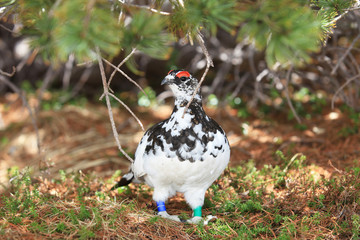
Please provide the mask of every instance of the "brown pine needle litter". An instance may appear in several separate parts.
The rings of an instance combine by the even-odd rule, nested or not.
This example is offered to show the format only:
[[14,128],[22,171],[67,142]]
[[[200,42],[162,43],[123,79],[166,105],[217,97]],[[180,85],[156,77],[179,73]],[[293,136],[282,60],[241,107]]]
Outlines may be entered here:
[[[59,110],[40,111],[38,118],[40,135],[44,151],[39,158],[37,154],[31,122],[23,113],[21,102],[13,98],[11,107],[3,112],[4,122],[10,125],[2,132],[6,138],[0,153],[1,188],[0,207],[0,239],[275,239],[358,239],[360,235],[360,195],[359,134],[351,134],[352,120],[339,112],[337,120],[329,117],[332,109],[306,122],[308,130],[298,130],[290,123],[284,122],[281,115],[272,116],[272,121],[253,119],[247,123],[238,121],[236,110],[226,109],[226,113],[207,109],[211,116],[222,122],[232,147],[231,164],[222,177],[208,190],[203,211],[204,215],[216,215],[217,219],[206,226],[177,223],[156,216],[156,206],[152,199],[152,190],[144,185],[133,185],[112,192],[108,191],[126,170],[129,163],[123,156],[119,155],[109,127],[106,108],[89,104],[85,107],[65,106]],[[143,132],[129,113],[114,108],[120,138],[123,146],[129,154],[133,153]],[[170,214],[176,214],[185,219],[190,218],[192,212],[184,201],[183,196],[179,194],[169,200],[167,207]],[[163,111],[154,111],[138,108],[137,110],[143,117],[146,128],[166,115]],[[39,160],[43,162],[41,171],[37,170]],[[326,133],[316,133],[315,126]],[[113,169],[123,169],[122,173]],[[27,171],[23,166],[30,166]]]
[[[0,221],[0,235],[9,239],[180,239],[215,239],[219,238],[260,239],[276,238],[281,239],[312,239],[316,238],[333,239],[346,239],[359,237],[360,215],[359,195],[360,167],[326,178],[322,176],[315,182],[310,167],[303,164],[304,158],[296,160],[285,174],[281,168],[267,165],[262,169],[257,169],[252,161],[230,169],[208,190],[204,208],[204,215],[215,214],[218,219],[206,226],[185,224],[163,219],[156,216],[156,207],[151,198],[151,189],[144,185],[134,185],[112,192],[108,191],[117,176],[105,180],[93,174],[84,174],[80,172],[67,174],[61,170],[59,179],[31,178],[27,171],[21,173],[15,169],[11,170],[12,182],[11,187],[1,200]],[[178,214],[183,218],[190,218],[191,211],[184,202],[183,197],[179,194],[169,201],[168,208],[171,214]]]

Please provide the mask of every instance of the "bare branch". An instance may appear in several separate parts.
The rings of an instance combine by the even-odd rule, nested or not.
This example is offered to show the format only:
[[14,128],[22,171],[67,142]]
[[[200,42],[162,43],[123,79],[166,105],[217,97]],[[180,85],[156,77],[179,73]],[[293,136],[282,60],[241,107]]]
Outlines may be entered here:
[[295,118],[299,124],[301,124],[301,120],[297,114],[296,110],[294,108],[289,95],[289,91],[288,86],[291,79],[291,74],[293,69],[293,65],[291,65],[288,71],[286,76],[285,93],[288,104],[290,108],[293,113]]
[[254,55],[255,49],[254,45],[251,45],[251,49],[249,51],[249,56],[248,60],[250,68],[250,71],[252,75],[253,79],[255,79],[254,84],[254,92],[253,97],[249,103],[251,106],[255,106],[257,103],[261,94],[260,93],[260,84],[261,78],[258,77],[258,73],[255,64]]
[[351,44],[347,49],[345,52],[338,61],[334,68],[332,69],[331,74],[332,75],[334,75],[340,65],[344,60],[350,52],[354,46],[356,42],[360,39],[360,34],[358,34],[354,39]]
[[61,71],[57,70],[55,71],[52,66],[53,65],[50,65],[45,75],[45,77],[42,84],[41,89],[40,87],[39,92],[37,98],[37,102],[38,102],[37,106],[35,110],[35,113],[37,113],[39,112],[42,101],[43,94],[50,84],[55,78],[59,73]]
[[359,78],[360,78],[360,74],[356,75],[347,80],[335,93],[333,97],[332,96],[331,106],[332,110],[334,107],[334,102],[337,95],[349,84],[353,81]]
[[239,66],[241,65],[237,65],[235,69],[234,70],[235,82],[237,82],[237,85],[235,89],[231,95],[232,98],[235,98],[237,96],[245,82],[250,76],[250,73],[245,73],[240,79],[239,75],[240,71]]
[[115,140],[117,144],[118,148],[123,155],[132,163],[135,161],[122,149],[119,139],[119,136],[116,128],[115,121],[114,121],[112,109],[109,96],[110,95],[109,93],[107,81],[105,73],[101,55],[100,56],[100,51],[98,47],[96,48],[97,58],[98,62],[102,80],[104,92],[104,94],[108,110],[109,117],[110,119],[111,125]]
[[5,72],[0,69],[0,74],[5,75],[3,76],[11,77],[15,74],[16,70],[17,69],[13,66],[12,69],[14,70],[10,73]]
[[[131,82],[136,86],[147,96],[148,96],[139,84],[131,78],[124,72],[120,69],[107,60],[103,58],[102,58],[106,63],[112,67],[117,71],[119,72],[124,76]],[[108,82],[107,85],[109,85]]]
[[84,70],[76,84],[72,90],[69,96],[63,96],[60,98],[60,102],[64,103],[68,101],[70,99],[77,95],[78,93],[82,88],[89,78],[93,70],[92,65],[88,64],[90,65],[87,65],[85,70]]
[[65,68],[63,76],[63,90],[67,90],[69,88],[71,76],[74,63],[75,59],[75,55],[74,54],[70,54],[68,60],[65,65]]
[[14,31],[13,30],[8,28],[2,24],[0,24],[0,27],[9,32],[14,33]]
[[[128,53],[128,56],[123,59],[123,61],[118,64],[117,68],[120,69],[120,68],[125,62],[129,60],[132,55],[136,52],[136,48],[133,48],[133,49],[129,55]],[[115,68],[111,75],[108,81],[108,86],[110,90],[110,85],[112,80],[114,76],[117,71]]]
[[206,47],[203,39],[200,33],[201,32],[198,32],[197,37],[197,39],[202,50],[206,58],[206,62],[207,62],[205,71],[204,72],[190,100],[186,106],[183,113],[182,117],[184,117],[185,114],[190,105],[200,88],[209,70],[209,68],[214,66],[213,63],[213,62]]
[[[125,107],[136,120],[139,124],[143,131],[145,131],[143,125],[137,116],[133,113],[129,107],[114,95],[109,92],[112,91],[109,86],[110,85],[111,77],[114,76],[114,72],[118,71],[126,77],[127,77],[129,81],[133,83],[147,96],[148,96],[145,92],[141,87],[140,85],[139,85],[133,80],[129,77],[121,70],[118,68],[122,65],[128,60],[135,51],[137,49],[133,49],[133,50],[117,67],[111,63],[107,60],[103,58],[104,61],[112,67],[114,68],[114,71],[107,83],[108,94],[114,98]],[[104,92],[100,98],[100,100],[104,97],[106,93]]]
[[125,107],[136,120],[142,129],[144,132],[145,130],[142,123],[139,119],[126,104],[113,94],[109,92],[108,94],[116,100]]

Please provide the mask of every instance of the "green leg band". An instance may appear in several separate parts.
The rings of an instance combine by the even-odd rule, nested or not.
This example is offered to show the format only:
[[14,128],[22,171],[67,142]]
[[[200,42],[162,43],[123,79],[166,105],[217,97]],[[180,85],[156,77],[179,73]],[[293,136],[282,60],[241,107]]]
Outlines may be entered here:
[[201,217],[202,215],[202,206],[200,206],[196,208],[193,210],[193,216],[196,217]]

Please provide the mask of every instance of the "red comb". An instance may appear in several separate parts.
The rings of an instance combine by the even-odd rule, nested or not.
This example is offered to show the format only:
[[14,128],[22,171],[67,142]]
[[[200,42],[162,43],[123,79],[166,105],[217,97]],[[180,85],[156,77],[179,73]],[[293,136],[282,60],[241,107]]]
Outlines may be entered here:
[[180,78],[183,77],[190,77],[190,73],[186,71],[182,71],[178,73],[177,72],[176,77]]

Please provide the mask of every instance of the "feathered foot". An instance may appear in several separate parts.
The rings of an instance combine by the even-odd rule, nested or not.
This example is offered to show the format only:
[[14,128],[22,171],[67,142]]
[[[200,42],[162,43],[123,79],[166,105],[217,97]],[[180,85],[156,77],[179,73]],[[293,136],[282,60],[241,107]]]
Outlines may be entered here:
[[203,222],[203,225],[208,225],[209,222],[217,218],[216,216],[208,215],[204,220],[202,217],[196,216],[186,221],[187,223],[194,224],[198,224],[202,222]]
[[158,215],[164,218],[179,222],[181,222],[180,218],[176,215],[170,215],[165,211],[160,211],[162,212],[158,212]]

